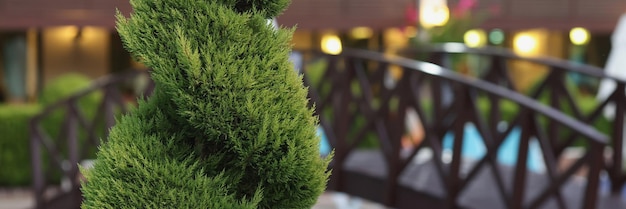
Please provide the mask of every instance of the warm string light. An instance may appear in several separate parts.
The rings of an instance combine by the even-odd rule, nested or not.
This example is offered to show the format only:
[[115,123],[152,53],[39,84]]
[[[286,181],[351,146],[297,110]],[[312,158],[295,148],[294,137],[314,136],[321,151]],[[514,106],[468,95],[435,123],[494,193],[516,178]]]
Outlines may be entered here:
[[571,29],[569,35],[571,42],[575,45],[584,45],[588,43],[590,37],[590,33],[585,28],[579,27],[578,27]]
[[324,53],[336,55],[341,53],[342,51],[342,44],[340,39],[337,35],[333,34],[326,34],[322,36],[321,43],[321,48]]
[[430,28],[438,26],[442,26],[446,24],[449,19],[450,14],[449,13],[449,9],[447,5],[447,0],[420,0],[419,8],[420,24],[425,28]]
[[479,29],[474,29],[467,31],[464,35],[464,41],[467,46],[472,47],[481,47],[486,45],[487,41],[486,34],[483,30]]
[[355,39],[366,39],[371,38],[373,34],[373,30],[371,28],[365,27],[354,27],[350,32],[351,37]]
[[514,50],[519,53],[521,54],[525,54],[526,55],[531,54],[537,50],[538,44],[537,38],[529,34],[523,33],[519,33],[521,34],[516,35],[514,39]]

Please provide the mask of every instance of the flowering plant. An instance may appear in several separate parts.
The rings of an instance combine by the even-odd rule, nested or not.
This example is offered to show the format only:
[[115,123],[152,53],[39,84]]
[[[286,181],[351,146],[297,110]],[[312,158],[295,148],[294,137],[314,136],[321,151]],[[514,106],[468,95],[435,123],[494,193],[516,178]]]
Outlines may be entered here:
[[[441,26],[424,28],[418,33],[416,37],[411,40],[415,46],[419,46],[425,44],[453,42],[458,42],[463,43],[465,33],[469,30],[476,28],[490,16],[499,14],[499,5],[489,5],[486,10],[481,10],[477,9],[479,5],[477,0],[457,0],[449,9],[450,13],[447,22]],[[470,57],[461,54],[449,55],[443,65],[460,73],[467,75],[479,73],[481,66],[476,66],[476,62],[469,61],[479,59],[478,57]],[[407,9],[406,14],[407,21],[410,26],[420,25],[419,14],[414,5]],[[423,55],[418,55],[418,59],[424,58]]]
[[[497,15],[499,12],[499,5],[492,5],[488,7],[487,11],[477,10],[478,4],[477,0],[460,0],[451,6],[448,22],[442,26],[440,26],[429,28],[424,28],[420,35],[420,42],[436,43],[451,42],[463,42],[463,36],[465,32],[478,26],[483,22],[491,15]],[[414,7],[410,7],[407,11],[407,21],[412,25],[419,25],[418,11]]]

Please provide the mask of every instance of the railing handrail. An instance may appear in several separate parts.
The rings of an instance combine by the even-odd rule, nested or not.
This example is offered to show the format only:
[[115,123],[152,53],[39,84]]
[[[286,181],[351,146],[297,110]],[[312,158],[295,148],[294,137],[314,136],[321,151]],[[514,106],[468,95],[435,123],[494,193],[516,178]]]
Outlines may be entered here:
[[97,90],[102,89],[110,85],[116,84],[118,82],[124,80],[128,76],[133,76],[138,74],[145,73],[146,69],[135,69],[119,74],[112,74],[101,77],[96,79],[86,88],[82,89],[71,95],[63,99],[61,99],[51,104],[46,106],[43,110],[34,116],[30,119],[36,122],[40,121],[42,117],[44,117],[48,115],[56,109],[61,108],[69,102],[78,99],[87,95]]
[[[423,58],[438,64],[446,64],[447,57],[453,55],[472,55],[491,59],[491,66],[481,69],[487,71],[481,73],[479,78],[498,84],[504,85],[508,88],[515,89],[517,83],[513,82],[509,69],[521,69],[514,66],[509,66],[506,61],[521,61],[543,66],[542,69],[549,68],[546,76],[539,79],[534,88],[527,92],[529,96],[539,100],[542,96],[550,95],[545,104],[559,109],[570,108],[568,114],[580,121],[591,124],[606,121],[612,123],[597,129],[604,129],[610,138],[609,142],[612,150],[610,160],[606,162],[605,168],[608,172],[611,183],[611,191],[615,194],[619,193],[626,182],[626,174],[623,163],[624,159],[623,148],[626,128],[623,117],[626,113],[626,78],[609,74],[601,68],[582,63],[578,63],[545,56],[527,56],[514,53],[510,50],[498,47],[490,47],[472,48],[460,43],[445,43],[441,44],[427,45],[405,50],[400,54],[414,59],[423,53]],[[570,86],[566,77],[573,73],[580,75],[578,82],[582,82],[581,88],[591,88],[592,92],[596,82],[600,83],[598,91],[595,95],[596,106],[578,104],[575,99],[578,94],[573,90],[578,87]],[[554,143],[555,152],[562,152],[567,144],[572,143],[575,136],[571,134],[565,141]],[[554,129],[549,133],[553,136],[557,134],[558,130]],[[610,116],[608,110],[612,111],[616,117]],[[526,69],[526,72],[532,72],[533,69]],[[603,85],[607,80],[609,85]]]
[[344,56],[372,60],[391,64],[401,66],[406,68],[442,78],[477,88],[486,92],[508,99],[534,111],[561,123],[567,127],[577,130],[584,135],[595,142],[606,145],[608,141],[608,137],[594,128],[571,117],[551,107],[542,104],[522,94],[482,80],[469,77],[463,76],[453,71],[431,63],[409,59],[404,57],[396,56],[389,56],[378,52],[356,49],[345,49],[337,56]]
[[461,43],[443,43],[439,44],[425,45],[419,47],[413,48],[403,51],[405,53],[418,52],[425,53],[429,52],[455,54],[474,54],[495,57],[499,57],[511,59],[528,61],[548,66],[554,67],[558,70],[565,70],[605,79],[610,79],[622,83],[626,83],[626,80],[606,74],[606,72],[601,68],[586,64],[563,60],[547,56],[527,56],[518,54],[506,48],[490,46],[485,46],[478,48],[473,48]]

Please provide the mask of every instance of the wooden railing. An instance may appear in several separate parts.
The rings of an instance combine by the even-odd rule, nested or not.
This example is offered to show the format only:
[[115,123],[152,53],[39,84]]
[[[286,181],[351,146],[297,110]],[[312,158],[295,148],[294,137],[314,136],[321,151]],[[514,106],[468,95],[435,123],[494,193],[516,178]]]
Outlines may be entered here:
[[[321,64],[305,65],[305,80],[321,124],[331,145],[335,150],[331,179],[327,189],[344,192],[397,208],[413,208],[417,206],[429,208],[596,208],[599,176],[603,161],[603,150],[608,138],[591,127],[519,93],[482,80],[463,76],[433,64],[397,57],[387,57],[375,52],[347,50],[338,56],[326,55],[304,55]],[[550,127],[545,124],[558,124],[568,134],[574,134],[586,144],[583,156],[564,169],[558,167],[562,152],[555,152],[553,145],[561,136],[550,135]],[[467,124],[475,126],[486,149],[486,155],[470,161],[462,156]],[[516,165],[502,166],[496,159],[503,142],[513,131],[521,131],[517,153],[506,153],[517,157]],[[529,145],[533,141],[539,143],[545,171],[542,175],[528,170],[527,164]],[[423,129],[423,138],[412,144],[403,143],[413,128]],[[518,110],[512,118],[507,119],[500,117],[504,102],[514,106]],[[405,121],[412,108],[421,122],[419,127],[407,127]],[[451,133],[454,139],[451,154],[443,150],[444,138]],[[585,178],[583,185],[578,187],[580,193],[565,192],[567,188],[573,190],[571,182],[579,178]],[[427,163],[417,163],[420,153],[427,150],[432,154]],[[361,147],[368,135],[373,136],[378,146]],[[477,184],[489,184],[493,190],[476,189]],[[581,168],[588,169],[585,175],[574,177]],[[390,70],[395,68],[399,76],[394,77]],[[479,103],[487,104],[479,109]]]
[[[36,208],[61,208],[65,209],[78,208],[82,199],[80,191],[81,176],[79,172],[79,165],[89,158],[89,151],[93,151],[108,134],[109,128],[115,124],[115,115],[126,113],[138,96],[147,96],[151,94],[153,86],[146,70],[140,70],[102,78],[97,80],[89,87],[72,96],[47,107],[30,121],[32,179]],[[102,98],[95,113],[85,113],[80,108],[79,102],[81,98],[98,92]],[[58,136],[51,136],[42,125],[43,121],[54,114],[62,114],[63,123],[58,125],[60,131]],[[128,85],[137,84],[137,79],[143,79],[144,86],[139,87],[140,92],[128,92],[124,93],[121,89],[122,85]],[[59,179],[51,179],[50,176],[60,176]],[[94,117],[86,117],[90,114]]]
[[[496,208],[595,208],[598,202],[598,182],[607,138],[592,127],[514,91],[483,80],[465,77],[436,65],[398,57],[386,57],[375,52],[348,50],[338,56],[310,53],[304,53],[307,63],[319,62],[322,73],[315,80],[312,75],[314,68],[305,68],[305,82],[309,87],[311,101],[320,117],[320,122],[336,152],[331,166],[333,172],[328,186],[329,190],[341,191],[399,208],[413,208],[417,205],[427,208],[486,208],[479,204],[489,204]],[[106,138],[106,130],[113,125],[115,112],[124,113],[127,105],[116,87],[141,73],[136,72],[129,75],[108,77],[97,81],[91,88],[49,107],[31,121],[31,143],[33,178],[37,208],[78,208],[81,199],[79,187],[80,181],[79,165],[86,155],[86,150],[97,146],[100,139]],[[564,152],[555,152],[554,142],[573,133],[584,145],[583,156],[564,168],[559,168],[558,163]],[[475,126],[487,154],[475,160],[463,157],[466,126]],[[103,99],[94,118],[88,120],[78,109],[77,99],[94,91],[102,91]],[[514,165],[503,165],[496,160],[506,138],[519,132],[519,148],[516,153],[507,153],[516,157],[517,161]],[[41,127],[42,120],[53,112],[64,111],[66,121],[58,126],[62,131],[59,137],[51,138]],[[539,173],[529,170],[527,164],[529,145],[539,143],[545,172]],[[46,181],[46,176],[59,171],[70,185],[67,190],[47,193],[56,186]],[[481,195],[475,191],[477,185],[490,185],[494,188],[484,193],[489,201],[469,201]],[[502,110],[511,106],[517,110],[512,118],[502,118]],[[408,128],[405,119],[411,115],[419,117],[419,124]],[[453,135],[452,149],[444,149],[445,138]],[[550,135],[551,124],[559,125],[561,131],[556,135]],[[408,136],[412,130],[423,130],[423,137]],[[154,88],[150,85],[142,95],[147,96]],[[424,161],[420,156],[428,152],[433,154]],[[99,127],[105,130],[103,136],[97,136]],[[375,144],[361,147],[368,139]],[[395,69],[397,76],[389,74],[389,68]],[[585,170],[583,175],[578,175],[581,169]]]
[[[563,112],[580,121],[587,124],[599,124],[596,126],[609,126],[604,131],[609,137],[611,151],[609,159],[604,166],[611,181],[611,192],[616,193],[620,192],[626,180],[622,149],[624,141],[624,117],[626,117],[626,95],[625,91],[626,81],[606,75],[603,69],[583,64],[546,57],[527,57],[518,55],[506,49],[493,47],[475,48],[470,48],[458,43],[449,43],[427,47],[421,47],[406,51],[402,54],[408,57],[415,58],[419,57],[430,62],[444,66],[449,65],[449,61],[452,56],[469,55],[489,63],[477,77],[510,89],[515,89],[510,72],[512,68],[511,61],[521,61],[534,64],[548,70],[545,76],[536,81],[535,87],[529,90],[526,95]],[[614,83],[614,87],[608,97],[598,99],[597,104],[584,106],[574,95],[578,93],[576,87],[572,89],[571,80],[567,77],[574,75],[595,85],[602,81]],[[558,155],[575,142],[577,136],[573,133],[560,140],[553,140],[551,145],[554,153]],[[561,128],[559,124],[550,123],[548,133],[551,138],[556,138]],[[525,69],[529,74],[541,73],[538,69]],[[607,118],[602,115],[608,111],[614,118]],[[594,93],[591,97],[596,98]]]

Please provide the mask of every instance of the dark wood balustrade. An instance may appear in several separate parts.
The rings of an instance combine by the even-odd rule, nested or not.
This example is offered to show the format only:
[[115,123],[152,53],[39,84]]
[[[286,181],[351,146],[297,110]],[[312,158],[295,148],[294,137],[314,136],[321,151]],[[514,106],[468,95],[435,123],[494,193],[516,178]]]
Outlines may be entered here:
[[[320,117],[320,121],[335,152],[329,189],[355,195],[396,208],[414,208],[418,206],[428,208],[597,208],[598,185],[606,137],[591,127],[519,93],[479,79],[468,78],[433,64],[397,57],[388,57],[374,52],[347,50],[339,56],[326,55],[320,56],[305,55],[324,63],[322,78],[308,79],[305,75],[305,81],[310,87],[310,96]],[[554,152],[552,137],[546,123],[559,125],[586,143],[584,155],[565,169],[558,169],[558,160],[562,157],[560,152]],[[479,159],[469,160],[461,156],[466,124],[473,124],[477,129],[486,149],[486,155]],[[500,165],[496,160],[497,150],[501,147],[505,137],[516,129],[521,131],[517,161],[513,166]],[[403,146],[402,139],[410,131],[405,122],[408,108],[416,111],[425,134],[421,142]],[[543,174],[530,171],[526,165],[530,141],[538,141],[546,170]],[[507,101],[519,108],[514,117],[507,121],[507,127],[501,128],[501,101]],[[379,145],[370,150],[358,148],[368,134],[374,135]],[[445,153],[442,146],[446,133],[454,134],[454,143],[450,155]],[[415,163],[419,152],[427,149],[433,154],[427,162]],[[401,75],[396,79],[390,79],[389,68],[400,69]],[[485,100],[489,104],[487,110],[480,110],[477,106],[480,100]],[[576,172],[585,166],[587,175],[574,177]],[[476,184],[490,184],[490,191]],[[311,73],[305,68],[306,75]]]
[[[599,194],[600,173],[603,167],[603,152],[608,142],[607,137],[590,126],[563,113],[556,108],[550,107],[512,90],[487,81],[460,75],[436,65],[399,57],[388,57],[371,51],[345,50],[340,56],[311,53],[304,53],[306,63],[320,63],[322,73],[315,79],[311,74],[314,70],[310,64],[305,65],[305,84],[309,86],[309,95],[335,154],[331,167],[333,172],[327,189],[347,193],[397,208],[519,208],[603,208],[611,206],[610,199]],[[115,112],[124,112],[126,105],[116,87],[134,75],[102,78],[89,89],[49,107],[31,121],[31,142],[34,188],[38,208],[78,208],[80,201],[80,177],[78,165],[85,157],[81,152],[97,145],[100,139],[93,132],[98,125],[107,129],[114,123],[113,116]],[[574,135],[576,141],[585,144],[583,155],[563,169],[558,164],[564,153],[555,148],[555,141],[562,141],[563,136]],[[97,115],[90,122],[77,109],[76,99],[93,91],[102,91],[104,96]],[[470,159],[463,157],[466,128],[470,124],[475,127],[487,153],[480,158]],[[65,110],[66,122],[59,125],[62,134],[53,140],[41,127],[41,120],[55,110]],[[499,150],[508,136],[519,133],[519,148],[516,153],[508,153],[517,159],[513,165],[504,165],[498,162]],[[70,179],[71,189],[49,197],[46,191],[56,186],[45,181],[50,169],[60,170],[65,179]],[[418,116],[424,134],[420,140],[403,143],[411,129],[405,121],[408,115]],[[533,143],[539,144],[545,171],[539,172],[530,169],[526,162],[530,158],[529,149]],[[504,104],[512,105],[517,111],[512,118],[502,118]],[[80,144],[79,130],[87,132],[87,143]],[[444,140],[453,137],[452,149],[445,149]],[[551,136],[552,123],[560,128],[559,134]],[[396,69],[400,76],[389,76],[389,68]],[[373,139],[374,146],[360,146],[369,139]],[[430,153],[429,157],[420,157],[425,153]],[[143,95],[149,95],[151,87]],[[585,175],[578,175],[583,169]],[[479,103],[486,107],[480,108]]]
[[[478,77],[491,83],[495,83],[510,89],[515,89],[510,72],[511,66],[511,61],[522,61],[535,64],[548,70],[547,74],[538,80],[535,88],[531,89],[526,95],[554,108],[560,110],[568,109],[570,111],[561,111],[586,124],[593,124],[598,123],[602,120],[608,120],[608,125],[606,133],[609,137],[609,141],[611,150],[610,155],[604,166],[611,180],[611,192],[616,193],[620,192],[626,181],[626,172],[624,165],[622,148],[624,141],[624,117],[626,117],[626,95],[625,91],[626,81],[605,74],[603,69],[588,65],[557,59],[545,57],[527,57],[518,55],[506,49],[493,47],[471,48],[459,43],[448,43],[426,47],[420,47],[403,52],[403,56],[414,58],[420,57],[427,61],[444,66],[449,65],[450,56],[467,55],[483,58],[485,62],[489,62]],[[584,109],[574,95],[577,89],[572,89],[568,79],[572,74],[596,84],[602,81],[613,82],[615,86],[607,98],[601,99],[590,109]],[[576,134],[571,134],[561,140],[551,140],[553,152],[558,155],[575,142]],[[548,135],[554,138],[558,135],[561,127],[557,124],[550,124]],[[603,114],[608,108],[614,115],[613,119],[604,118]],[[548,100],[541,100],[540,97],[549,95]],[[530,68],[527,73],[535,73]]]
[[[88,151],[93,149],[99,145],[101,140],[106,139],[109,128],[115,124],[115,115],[126,113],[135,99],[141,96],[150,96],[154,87],[149,77],[147,70],[134,70],[130,72],[104,77],[95,81],[89,88],[85,89],[70,97],[62,100],[47,107],[30,121],[31,147],[31,160],[35,208],[43,208],[66,209],[79,208],[82,198],[80,190],[81,177],[78,165],[84,160],[88,160]],[[81,98],[94,93],[99,93],[103,96],[92,118],[87,117],[85,112],[80,111],[79,102]],[[42,126],[42,122],[47,118],[56,113],[61,112],[64,119],[63,124],[58,124],[59,136],[51,136]],[[122,92],[121,85],[130,85],[134,79],[144,79],[145,86],[140,87],[141,92],[130,92],[133,95],[127,95],[129,92]],[[64,186],[60,186],[58,182],[49,182],[58,180],[50,180],[49,177],[60,174],[61,181]]]

